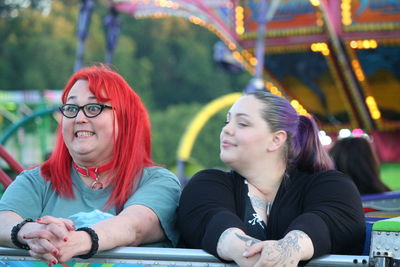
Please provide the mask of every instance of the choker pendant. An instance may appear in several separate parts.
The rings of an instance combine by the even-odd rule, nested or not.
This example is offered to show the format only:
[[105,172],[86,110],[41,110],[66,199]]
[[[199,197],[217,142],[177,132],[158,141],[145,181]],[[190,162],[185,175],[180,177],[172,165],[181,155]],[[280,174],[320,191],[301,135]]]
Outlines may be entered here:
[[73,161],[73,166],[79,174],[92,178],[94,180],[90,186],[91,189],[96,190],[100,190],[104,188],[104,184],[99,180],[99,174],[106,171],[111,169],[112,165],[112,162],[97,168],[89,168],[81,166],[80,166],[74,162]]
[[103,188],[103,183],[98,180],[98,177],[96,177],[96,178],[91,185],[91,189],[96,190],[104,189]]

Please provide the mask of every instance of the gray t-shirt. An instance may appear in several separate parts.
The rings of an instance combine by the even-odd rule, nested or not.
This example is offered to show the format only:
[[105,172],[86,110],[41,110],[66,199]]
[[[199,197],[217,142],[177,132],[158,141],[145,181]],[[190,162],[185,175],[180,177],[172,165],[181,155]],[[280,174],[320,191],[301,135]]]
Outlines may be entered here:
[[[7,189],[0,201],[0,210],[4,210],[16,212],[23,218],[30,218],[34,219],[48,215],[56,217],[68,218],[72,220],[77,228],[92,225],[100,221],[116,215],[116,206],[104,211],[104,207],[112,191],[110,186],[102,190],[94,190],[86,186],[79,177],[75,169],[71,168],[73,187],[75,198],[71,198],[67,199],[58,195],[53,189],[50,182],[45,180],[40,173],[40,167],[36,167],[22,172]],[[169,240],[159,243],[147,244],[144,246],[155,246],[168,247],[176,245],[179,237],[175,225],[176,209],[178,205],[181,189],[180,183],[177,178],[172,172],[160,167],[145,167],[142,176],[136,189],[126,202],[123,208],[136,204],[146,206],[155,212],[166,235]]]

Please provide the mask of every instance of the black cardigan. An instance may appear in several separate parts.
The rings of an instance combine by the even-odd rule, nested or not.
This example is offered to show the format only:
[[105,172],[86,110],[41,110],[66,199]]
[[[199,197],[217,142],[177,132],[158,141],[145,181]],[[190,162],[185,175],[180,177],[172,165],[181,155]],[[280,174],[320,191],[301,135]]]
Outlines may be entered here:
[[[300,230],[304,232],[311,238],[314,248],[313,258],[326,254],[360,254],[363,248],[365,233],[365,220],[359,193],[353,182],[341,173],[337,171],[328,171],[312,174],[297,171],[293,171],[282,183],[275,198],[267,224],[266,233],[269,240],[279,240],[292,230]],[[216,247],[219,237],[227,229],[233,227],[241,229],[246,233],[246,228],[244,223],[245,199],[248,189],[243,181],[243,177],[234,171],[226,172],[219,170],[211,169],[198,172],[189,182],[183,190],[178,211],[178,224],[185,246],[193,248],[201,248],[217,257]]]

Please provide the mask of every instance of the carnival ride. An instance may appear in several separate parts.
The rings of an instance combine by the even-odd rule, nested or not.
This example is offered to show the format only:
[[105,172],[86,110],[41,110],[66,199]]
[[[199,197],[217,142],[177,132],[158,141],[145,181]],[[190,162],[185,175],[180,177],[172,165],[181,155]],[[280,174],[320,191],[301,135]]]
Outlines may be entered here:
[[[300,114],[311,114],[318,121],[320,128],[326,131],[335,138],[338,131],[343,128],[360,129],[372,135],[376,141],[378,153],[383,161],[400,162],[400,154],[392,149],[394,144],[398,147],[400,143],[400,57],[400,7],[398,1],[366,0],[344,0],[338,1],[316,0],[257,0],[137,0],[133,1],[115,0],[110,3],[113,11],[128,13],[138,19],[149,18],[162,18],[172,16],[184,18],[215,33],[229,49],[237,62],[254,76],[245,90],[267,89],[272,93],[287,97]],[[188,160],[199,126],[192,123],[182,138],[178,152],[178,163],[182,166]],[[224,106],[222,101],[214,111],[231,104],[232,99],[228,98]],[[202,114],[209,114],[209,110],[200,112],[194,121],[202,121]],[[390,147],[384,142],[388,137],[392,140]]]
[[[136,18],[161,18],[172,16],[184,18],[215,33],[230,51],[230,61],[224,61],[227,57],[223,56],[218,59],[227,66],[238,63],[254,76],[244,91],[264,89],[287,98],[300,114],[311,115],[317,119],[321,128],[334,136],[341,128],[360,129],[373,136],[381,161],[400,162],[400,139],[400,15],[400,3],[395,0],[343,0],[337,1],[317,0],[127,0],[111,0],[110,11],[105,21],[107,37],[107,50],[106,61],[111,62],[119,31],[119,22],[117,16],[119,12],[129,13]],[[379,266],[398,265],[400,261],[399,246],[400,219],[396,218],[374,222],[384,216],[391,217],[399,215],[399,193],[393,193],[367,196],[363,198],[364,207],[374,209],[374,219],[366,219],[366,224],[373,227],[367,239],[373,243],[367,247],[367,256],[330,255],[310,262],[308,266]],[[199,250],[141,250],[137,248],[122,248],[102,254],[90,261],[117,264],[160,264],[180,266],[230,266]],[[221,97],[208,104],[194,119],[182,137],[177,156],[179,175],[183,176],[184,163],[190,158],[191,151],[197,136],[208,119],[221,109],[232,104],[241,94],[237,93]],[[78,30],[78,43],[76,69],[81,68],[84,52],[84,42],[88,34],[88,26],[94,2],[90,0],[82,0]],[[0,248],[0,260],[17,261],[32,260],[23,251]],[[8,163],[19,172],[21,167],[8,159]]]
[[[58,114],[56,105],[58,105],[61,94],[61,90],[45,90],[41,92],[38,90],[34,91],[0,91],[0,126],[2,129],[0,136],[0,156],[10,168],[6,168],[7,165],[2,165],[5,169],[0,169],[0,185],[7,187],[11,182],[13,177],[24,169],[24,166],[30,166],[38,164],[38,161],[43,161],[54,145],[54,131],[58,124]],[[5,147],[7,142],[7,151]],[[2,190],[0,189],[0,195]]]

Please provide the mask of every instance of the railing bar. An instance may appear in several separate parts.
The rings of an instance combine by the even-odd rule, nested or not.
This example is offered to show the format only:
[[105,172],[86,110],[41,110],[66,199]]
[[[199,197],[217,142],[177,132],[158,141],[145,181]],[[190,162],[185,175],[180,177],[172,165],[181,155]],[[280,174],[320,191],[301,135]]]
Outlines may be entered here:
[[[237,266],[234,264],[226,264],[221,262],[215,257],[199,249],[158,248],[140,247],[122,247],[96,254],[93,258],[85,260],[78,258],[73,258],[70,262],[108,263],[141,264],[158,264],[162,265],[166,263],[170,265],[183,266]],[[309,262],[306,266],[310,267],[349,266],[369,266],[369,256],[337,255],[326,255]],[[19,249],[0,247],[0,260],[11,261],[38,261],[30,256],[27,251]]]

